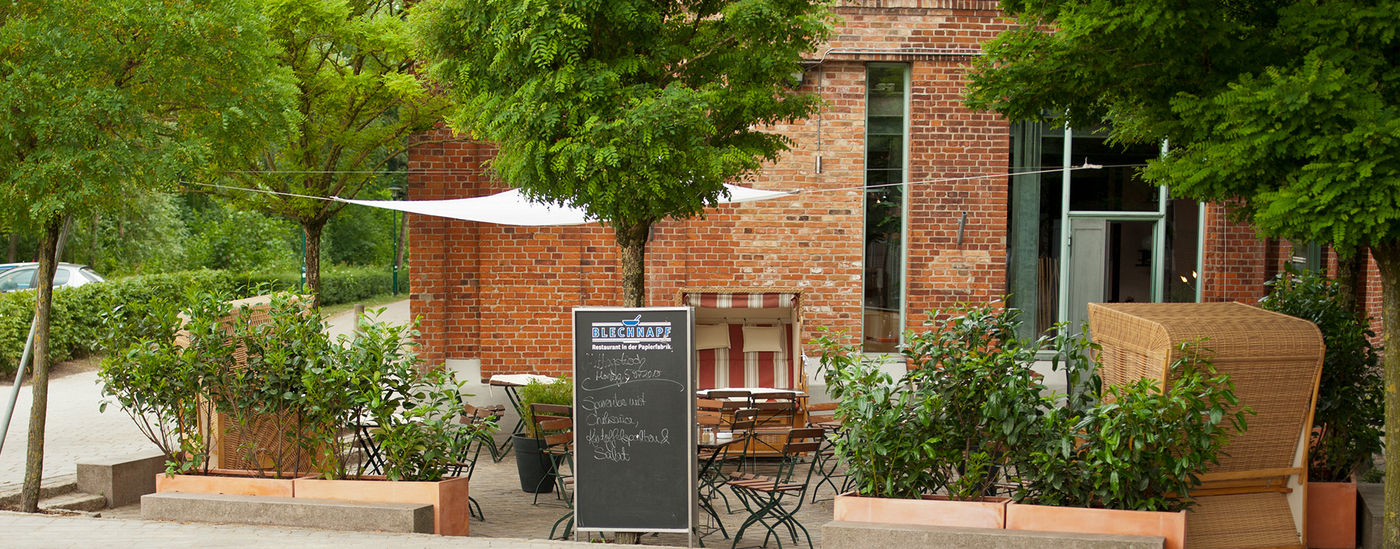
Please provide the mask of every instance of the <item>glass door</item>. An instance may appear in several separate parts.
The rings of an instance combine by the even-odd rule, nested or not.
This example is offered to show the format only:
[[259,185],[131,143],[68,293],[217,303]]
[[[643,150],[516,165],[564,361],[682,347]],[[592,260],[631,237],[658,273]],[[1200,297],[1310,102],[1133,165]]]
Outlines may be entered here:
[[1049,126],[1029,127],[1018,127],[1013,148],[1013,171],[1026,174],[1013,177],[1012,231],[1009,273],[1013,305],[1027,312],[1024,338],[1052,331],[1056,322],[1066,322],[1077,332],[1086,320],[1088,302],[1136,302],[1197,301],[1198,293],[1201,206],[1193,201],[1171,198],[1165,188],[1150,185],[1138,176],[1139,168],[1164,151],[1156,144],[1124,146],[1108,142],[1103,128],[1080,130]]

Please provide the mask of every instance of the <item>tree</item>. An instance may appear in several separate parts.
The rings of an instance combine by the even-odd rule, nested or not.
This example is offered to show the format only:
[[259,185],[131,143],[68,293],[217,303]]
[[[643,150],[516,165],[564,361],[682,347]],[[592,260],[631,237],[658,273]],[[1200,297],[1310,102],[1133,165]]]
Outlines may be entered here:
[[830,32],[831,16],[823,0],[729,0],[658,2],[631,0],[584,2],[570,0],[429,0],[418,6],[415,21],[423,38],[431,73],[461,104],[448,120],[455,129],[495,143],[499,150],[492,166],[499,177],[537,201],[579,207],[612,228],[620,253],[624,305],[644,305],[645,245],[652,225],[661,219],[697,217],[723,195],[725,182],[749,176],[788,148],[789,139],[758,127],[801,119],[816,111],[820,98],[792,89],[802,53],[814,50]]
[[297,94],[296,101],[301,117],[287,143],[244,157],[242,170],[230,174],[235,185],[283,194],[245,193],[231,196],[241,203],[298,222],[304,231],[307,292],[319,296],[322,234],[328,221],[347,205],[326,197],[354,198],[373,180],[377,171],[409,149],[409,136],[428,130],[443,117],[449,103],[439,94],[431,93],[414,71],[414,60],[403,0],[261,0],[261,7],[272,22],[279,63],[295,74]]
[[140,189],[174,183],[182,174],[191,175],[237,147],[260,142],[286,124],[288,110],[280,99],[287,90],[282,72],[269,63],[264,21],[242,1],[207,2],[198,0],[96,0],[78,3],[61,0],[16,0],[0,11],[0,210],[22,216],[42,228],[35,314],[33,401],[21,509],[36,512],[42,468],[48,372],[48,328],[57,241],[66,219],[139,206]]
[[[1070,124],[1081,127],[1112,120],[1111,139],[1127,142],[1168,140],[1170,153],[1143,169],[1147,180],[1169,186],[1175,195],[1224,203],[1265,236],[1329,243],[1345,257],[1368,245],[1379,266],[1383,290],[1384,341],[1386,349],[1400,349],[1400,99],[1400,45],[1395,18],[1400,2],[1250,0],[1226,3],[1200,0],[1167,3],[1138,0],[1125,2],[1006,0],[1002,7],[1020,18],[1020,25],[988,44],[971,77],[969,104],[995,110],[1013,119],[1044,120],[1044,113],[1064,114]],[[1400,439],[1400,353],[1385,354],[1386,440]],[[1400,547],[1400,514],[1390,513],[1385,520],[1386,547]],[[1400,445],[1386,445],[1386,477],[1400,480]],[[1400,481],[1386,484],[1386,508],[1400,508]]]

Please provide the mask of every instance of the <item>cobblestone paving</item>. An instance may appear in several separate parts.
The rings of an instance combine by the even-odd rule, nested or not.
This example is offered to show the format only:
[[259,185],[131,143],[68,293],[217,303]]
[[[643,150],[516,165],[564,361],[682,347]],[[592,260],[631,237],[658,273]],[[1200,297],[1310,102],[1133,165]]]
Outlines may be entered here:
[[90,549],[96,547],[155,548],[231,548],[260,547],[328,549],[373,548],[378,549],[399,548],[554,549],[575,549],[585,545],[571,542],[535,540],[444,537],[424,534],[408,534],[341,532],[308,529],[196,523],[181,523],[104,518],[68,517],[0,512],[0,546],[16,549]]
[[[496,464],[484,452],[472,479],[470,492],[482,506],[486,517],[485,521],[473,520],[470,526],[472,536],[541,539],[548,537],[552,524],[567,512],[565,504],[552,494],[541,494],[539,504],[531,505],[532,494],[521,491],[512,453]],[[832,490],[827,486],[817,495],[822,499],[817,503],[805,502],[798,514],[799,520],[811,534],[813,546],[820,547],[821,525],[832,520]],[[731,536],[747,516],[734,496],[729,494],[735,513],[726,514],[722,502],[716,505]],[[683,534],[644,535],[640,543],[646,545],[688,546],[687,536]],[[750,529],[736,547],[761,547],[763,540],[763,531]],[[730,547],[733,540],[723,540],[718,532],[701,539],[707,547]],[[799,542],[795,545],[790,537],[783,537],[781,547],[807,549],[807,540],[799,538]],[[766,547],[775,548],[779,545],[770,538]]]
[[[76,361],[57,366],[49,384],[48,410],[46,416],[44,459],[44,478],[74,474],[76,461],[87,458],[117,457],[148,451],[154,447],[140,432],[133,421],[117,406],[109,406],[105,412],[98,412],[98,406],[102,399],[100,387],[97,383],[96,361]],[[31,387],[27,382],[21,389],[15,412],[0,455],[0,485],[23,482],[30,413],[32,405]],[[13,377],[0,384],[0,413],[11,396]]]

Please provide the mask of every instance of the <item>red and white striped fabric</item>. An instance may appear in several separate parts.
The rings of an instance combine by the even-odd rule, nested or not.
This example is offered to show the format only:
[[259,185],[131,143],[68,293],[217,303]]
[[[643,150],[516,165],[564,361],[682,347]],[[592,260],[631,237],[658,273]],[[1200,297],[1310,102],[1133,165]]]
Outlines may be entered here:
[[685,305],[700,308],[717,308],[721,309],[736,308],[791,308],[795,304],[796,295],[791,293],[690,293],[685,295]]
[[[793,324],[779,324],[779,351],[744,352],[744,324],[728,324],[729,348],[706,349],[698,351],[698,384],[700,389],[727,387],[762,387],[785,388],[795,387],[792,342]],[[685,295],[685,304],[696,307],[727,309],[736,308],[792,308],[796,295],[788,293],[694,293]],[[776,326],[770,322],[766,324],[749,324],[758,327]]]

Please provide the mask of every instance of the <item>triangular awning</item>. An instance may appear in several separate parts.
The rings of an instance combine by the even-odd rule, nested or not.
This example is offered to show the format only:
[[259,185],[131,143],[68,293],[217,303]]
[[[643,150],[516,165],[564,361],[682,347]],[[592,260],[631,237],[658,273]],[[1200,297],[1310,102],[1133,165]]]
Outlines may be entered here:
[[[333,197],[337,201],[359,205],[433,216],[506,225],[527,226],[573,225],[595,222],[579,208],[550,205],[530,201],[517,188],[484,197],[441,200],[392,201],[380,200],[350,200]],[[760,190],[726,184],[729,197],[720,196],[719,203],[743,203],[792,195],[796,192]]]

